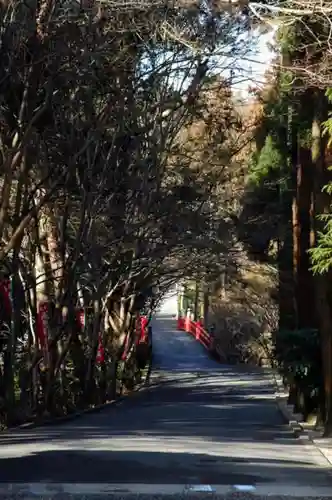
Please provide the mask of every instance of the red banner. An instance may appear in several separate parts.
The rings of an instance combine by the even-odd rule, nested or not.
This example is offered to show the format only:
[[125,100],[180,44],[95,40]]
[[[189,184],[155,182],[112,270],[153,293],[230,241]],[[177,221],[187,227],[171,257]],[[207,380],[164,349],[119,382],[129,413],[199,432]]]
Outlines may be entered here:
[[[98,342],[98,346],[96,358],[96,361],[99,365],[99,363],[103,363],[105,360],[105,353],[104,348],[102,344],[102,338],[101,333],[99,333]],[[80,308],[77,312],[77,318],[79,323],[82,330],[85,328],[85,310]]]
[[146,317],[142,316],[140,319],[140,332],[139,343],[146,343],[147,341],[148,333],[147,328],[148,324],[148,320]]
[[[148,339],[148,331],[147,327],[148,323],[148,319],[144,316],[140,316],[138,312],[136,316],[135,331],[135,341],[136,345],[143,343],[147,343]],[[124,350],[122,356],[122,360],[125,361],[128,355],[130,344],[130,340],[131,336],[130,333],[126,335]]]
[[136,342],[137,344],[146,342],[148,333],[147,332],[148,319],[144,316],[140,316],[138,313],[136,320]]

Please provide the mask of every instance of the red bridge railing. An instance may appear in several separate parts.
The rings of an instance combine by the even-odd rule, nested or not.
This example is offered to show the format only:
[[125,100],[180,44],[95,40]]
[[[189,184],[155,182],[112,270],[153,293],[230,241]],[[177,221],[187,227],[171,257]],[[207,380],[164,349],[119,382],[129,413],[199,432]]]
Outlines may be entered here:
[[203,327],[200,322],[193,322],[190,318],[179,318],[177,321],[177,329],[186,332],[190,334],[202,345],[208,350],[211,350],[212,344],[212,340],[210,335]]

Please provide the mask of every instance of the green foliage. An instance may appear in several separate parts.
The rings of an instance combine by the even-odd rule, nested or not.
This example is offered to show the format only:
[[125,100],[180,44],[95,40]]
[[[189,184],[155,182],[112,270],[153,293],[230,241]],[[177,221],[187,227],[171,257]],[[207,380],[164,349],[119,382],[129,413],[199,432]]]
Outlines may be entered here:
[[[282,214],[280,194],[284,184],[286,165],[284,152],[278,141],[278,137],[275,137],[271,126],[271,132],[266,135],[264,144],[262,148],[252,154],[248,167],[249,171],[247,191],[243,200],[243,208],[241,213],[239,231],[241,239],[248,245],[249,252],[257,258],[264,260],[270,256],[269,251],[271,242],[276,240]],[[272,123],[272,118],[268,125],[269,127]]]
[[275,141],[270,134],[266,138],[265,143],[259,155],[255,154],[255,155],[252,159],[249,172],[249,181],[254,185],[258,186],[266,182],[269,177],[275,177],[275,174],[279,174],[283,166],[283,157]]
[[[318,215],[318,219],[324,223],[324,227],[317,235],[317,242],[316,247],[310,250],[309,251],[311,257],[312,267],[312,271],[316,274],[324,274],[330,270],[332,266],[332,213]],[[324,134],[328,136],[328,145],[331,146],[332,142],[332,114],[330,111],[329,115],[329,119],[324,122]],[[328,195],[332,196],[332,184],[330,181],[323,189]],[[326,95],[329,101],[332,102],[332,87],[326,90]],[[330,207],[330,212],[332,212],[332,203]]]
[[279,81],[280,101],[280,105],[286,104],[285,103],[285,98],[287,98],[288,100],[289,95],[293,88],[294,79],[294,75],[291,71],[283,70],[279,75]]
[[297,40],[296,31],[293,26],[282,25],[278,30],[277,34],[276,39],[280,48],[281,53],[292,53],[296,48],[297,44]]
[[275,350],[275,355],[282,372],[286,379],[295,381],[308,392],[316,393],[321,384],[321,356],[319,334],[316,329],[301,329],[297,330],[282,330],[277,332]]
[[[329,271],[332,266],[332,214],[319,215],[319,219],[325,222],[323,231],[317,233],[317,244],[315,248],[309,250],[311,257],[312,267],[312,271],[316,274],[324,274]],[[330,191],[332,188],[332,183],[325,188]]]
[[312,140],[312,133],[310,129],[303,128],[298,130],[298,142],[301,147],[309,149],[311,148]]
[[[324,123],[324,132],[323,130],[324,135],[328,136],[328,146],[331,146],[332,142],[332,112],[329,112],[329,118]],[[330,103],[331,101],[332,103],[332,88],[326,91],[326,95]]]
[[[329,112],[329,119],[324,122],[324,132],[323,130],[324,135],[328,136],[329,140],[328,141],[328,145],[331,146],[332,140],[332,112]],[[328,88],[326,92],[326,98],[327,96],[329,102],[332,103],[332,88]]]

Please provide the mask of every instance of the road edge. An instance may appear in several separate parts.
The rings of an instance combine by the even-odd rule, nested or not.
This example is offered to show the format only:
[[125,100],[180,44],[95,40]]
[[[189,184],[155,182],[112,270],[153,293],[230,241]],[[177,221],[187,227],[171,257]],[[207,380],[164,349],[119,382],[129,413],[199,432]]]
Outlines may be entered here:
[[271,375],[275,390],[276,404],[285,421],[287,422],[296,438],[300,439],[304,444],[308,444],[308,441],[318,450],[328,463],[332,466],[332,439],[326,439],[322,438],[322,433],[317,430],[313,430],[310,426],[306,426],[306,423],[302,419],[302,415],[294,412],[294,406],[289,404],[288,403],[288,392],[283,383],[282,377],[273,369],[271,369]]
[[44,420],[28,422],[0,431],[0,436],[16,432],[20,430],[26,430],[50,426],[55,426],[63,424],[69,421],[77,419],[87,414],[100,412],[116,406],[132,397],[159,384],[158,379],[154,377],[151,369],[149,379],[131,391],[130,393],[120,396],[114,400],[98,405],[74,412],[63,416],[46,418]]

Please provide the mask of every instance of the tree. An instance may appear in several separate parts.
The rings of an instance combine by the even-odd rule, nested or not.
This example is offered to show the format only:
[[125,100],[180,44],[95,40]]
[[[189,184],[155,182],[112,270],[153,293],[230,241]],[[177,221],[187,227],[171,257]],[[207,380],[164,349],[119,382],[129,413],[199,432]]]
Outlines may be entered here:
[[[2,314],[4,336],[1,349],[4,366],[1,378],[4,401],[4,423],[8,425],[40,413],[63,413],[113,398],[121,389],[123,379],[130,388],[137,379],[135,319],[142,310],[148,313],[171,283],[204,262],[211,247],[221,249],[220,226],[211,217],[215,201],[215,171],[206,176],[190,162],[181,163],[179,139],[203,108],[202,96],[213,58],[225,47],[236,55],[244,50],[243,44],[236,50],[235,43],[244,27],[243,19],[220,12],[214,13],[203,7],[199,10],[190,4],[170,8],[161,1],[134,5],[85,3],[80,8],[74,3],[54,5],[50,2],[28,6],[14,0],[2,5],[1,27],[0,140],[1,145],[0,262],[11,277],[13,314]],[[219,141],[225,143],[227,121],[224,116],[220,120]],[[86,321],[82,329],[77,316],[78,307],[84,311]],[[104,348],[104,360],[98,365],[97,356],[101,340]],[[47,310],[46,327],[42,328],[40,322],[45,305]],[[15,384],[20,379],[20,401],[16,399]],[[229,153],[225,145],[223,162]]]
[[[257,179],[257,170],[267,182],[263,183],[261,192],[256,190],[259,202],[265,199],[272,201],[263,185],[273,186],[272,164],[276,158],[281,167],[275,178],[278,188],[270,192],[275,196],[279,243],[278,247],[280,284],[280,300],[289,310],[288,319],[280,314],[280,329],[276,340],[283,338],[283,330],[296,331],[309,341],[313,331],[319,330],[322,365],[322,370],[313,383],[303,375],[305,363],[309,362],[314,369],[307,372],[314,373],[320,360],[315,354],[311,360],[300,361],[295,371],[288,366],[293,375],[288,376],[291,387],[291,397],[301,411],[306,415],[313,405],[319,408],[326,435],[331,431],[330,401],[331,360],[330,343],[330,288],[328,274],[319,279],[312,275],[309,255],[322,229],[318,215],[327,211],[329,202],[322,189],[327,180],[326,159],[326,144],[322,133],[328,107],[319,78],[324,59],[321,50],[312,40],[317,36],[325,36],[325,25],[318,25],[316,17],[306,18],[304,14],[287,11],[287,2],[277,5],[272,3],[266,4],[265,12],[274,11],[272,4],[284,15],[277,40],[281,53],[281,63],[277,62],[274,90],[269,99],[273,111],[274,123],[264,119],[265,137],[272,133],[274,141],[269,140],[266,144],[269,148],[267,163],[270,169],[266,169],[265,154],[261,163],[262,146],[254,161],[254,172]],[[293,293],[289,294],[282,286],[284,274],[282,270],[286,271],[291,280]],[[317,79],[308,78],[306,68],[310,72],[313,67],[317,70]],[[264,221],[271,220],[271,204],[263,217]],[[263,246],[265,250],[273,234],[270,230]],[[252,196],[248,207],[257,211],[251,204]],[[292,222],[292,226],[287,226],[287,220]],[[284,179],[287,184],[281,189]],[[314,392],[309,393],[314,383]],[[287,19],[292,22],[286,26]]]

